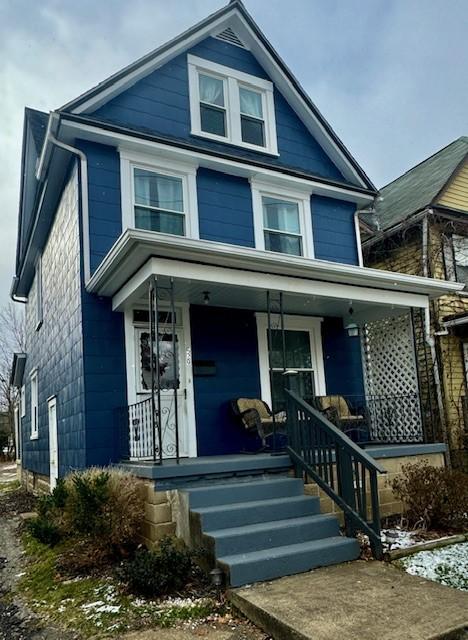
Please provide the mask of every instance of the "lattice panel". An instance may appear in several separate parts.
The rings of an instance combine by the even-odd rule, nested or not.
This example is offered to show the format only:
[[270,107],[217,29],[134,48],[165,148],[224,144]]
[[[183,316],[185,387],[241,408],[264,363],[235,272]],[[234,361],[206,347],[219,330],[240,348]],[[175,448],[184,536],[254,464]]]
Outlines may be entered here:
[[362,337],[363,361],[371,430],[374,440],[389,442],[410,442],[421,441],[423,432],[419,398],[418,380],[410,315],[404,315],[387,318],[369,323],[365,326]]

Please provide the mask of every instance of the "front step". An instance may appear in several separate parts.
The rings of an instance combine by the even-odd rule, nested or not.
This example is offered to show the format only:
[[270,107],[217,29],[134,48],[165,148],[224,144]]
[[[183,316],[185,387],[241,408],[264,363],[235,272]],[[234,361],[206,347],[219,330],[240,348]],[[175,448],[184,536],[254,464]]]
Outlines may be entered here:
[[187,487],[183,490],[188,504],[192,544],[201,541],[206,550],[212,566],[217,562],[224,571],[231,586],[237,586],[306,571],[316,567],[339,563],[357,558],[359,554],[359,545],[355,540],[343,537],[339,533],[338,519],[334,516],[320,514],[318,498],[304,496],[303,480],[284,476],[265,476],[205,486]]
[[340,563],[357,559],[360,553],[359,543],[354,539],[338,536],[291,545],[287,545],[244,554],[239,554],[217,558],[219,564],[229,575],[229,582],[232,587],[238,587],[249,583],[268,580],[298,573],[302,573],[315,568]]

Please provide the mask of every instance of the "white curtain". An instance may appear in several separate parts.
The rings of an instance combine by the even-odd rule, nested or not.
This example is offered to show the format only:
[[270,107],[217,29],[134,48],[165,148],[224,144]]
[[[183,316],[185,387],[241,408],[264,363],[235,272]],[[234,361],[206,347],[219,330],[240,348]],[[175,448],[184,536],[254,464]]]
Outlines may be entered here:
[[223,81],[213,77],[200,74],[199,77],[199,83],[200,101],[203,102],[219,106],[224,106]]
[[300,230],[298,206],[297,203],[277,200],[272,198],[263,197],[263,208],[264,226],[267,228],[292,233],[299,234]]
[[263,119],[262,108],[262,101],[261,94],[241,87],[239,91],[240,105],[240,111],[242,114],[251,116],[256,118]]
[[183,212],[183,200],[182,183],[181,179],[164,176],[151,172],[139,169],[135,169],[135,203],[142,204],[164,210]]

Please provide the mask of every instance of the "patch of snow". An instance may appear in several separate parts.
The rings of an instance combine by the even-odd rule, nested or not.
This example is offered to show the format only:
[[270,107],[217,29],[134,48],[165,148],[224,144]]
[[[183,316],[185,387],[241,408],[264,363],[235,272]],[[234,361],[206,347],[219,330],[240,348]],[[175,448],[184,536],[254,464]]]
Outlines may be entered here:
[[388,550],[408,548],[412,546],[418,542],[418,532],[397,528],[391,529],[381,529],[381,539],[383,544]]
[[468,592],[468,542],[465,542],[436,549],[418,552],[410,556],[402,558],[399,562],[406,572],[412,575],[425,578],[449,586]]

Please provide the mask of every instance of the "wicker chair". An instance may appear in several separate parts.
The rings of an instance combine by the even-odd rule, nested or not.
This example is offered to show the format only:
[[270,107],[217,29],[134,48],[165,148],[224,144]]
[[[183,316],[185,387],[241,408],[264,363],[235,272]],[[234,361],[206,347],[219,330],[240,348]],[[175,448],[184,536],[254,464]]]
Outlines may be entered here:
[[275,414],[274,417],[271,410],[265,402],[260,399],[244,398],[239,398],[231,401],[231,406],[234,413],[240,420],[247,431],[256,431],[262,442],[262,448],[267,448],[266,438],[273,434],[273,424],[280,425],[286,421],[286,415],[284,411]]
[[317,396],[314,403],[317,409],[321,412],[336,426],[347,435],[358,442],[369,441],[368,421],[365,415],[352,413],[352,412],[345,398],[340,395],[331,395],[329,396]]

